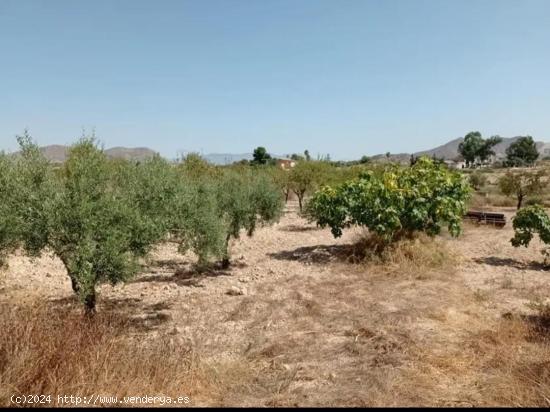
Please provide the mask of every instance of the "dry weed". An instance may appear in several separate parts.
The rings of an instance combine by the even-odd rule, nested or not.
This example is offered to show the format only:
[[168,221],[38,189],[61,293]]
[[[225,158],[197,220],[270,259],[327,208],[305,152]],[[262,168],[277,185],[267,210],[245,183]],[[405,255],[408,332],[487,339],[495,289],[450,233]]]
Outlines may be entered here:
[[0,405],[8,406],[12,395],[52,395],[53,403],[45,406],[59,406],[57,395],[88,396],[92,395],[107,396],[154,396],[189,397],[192,404],[217,404],[227,389],[226,382],[237,385],[246,374],[239,370],[240,377],[234,376],[231,371],[235,370],[231,365],[222,363],[210,364],[199,357],[192,347],[187,346],[175,337],[163,335],[149,339],[134,339],[128,332],[133,330],[129,320],[107,313],[99,313],[92,319],[86,318],[76,311],[39,305],[18,308],[13,306],[4,305],[0,309],[0,322],[3,328],[0,338]]

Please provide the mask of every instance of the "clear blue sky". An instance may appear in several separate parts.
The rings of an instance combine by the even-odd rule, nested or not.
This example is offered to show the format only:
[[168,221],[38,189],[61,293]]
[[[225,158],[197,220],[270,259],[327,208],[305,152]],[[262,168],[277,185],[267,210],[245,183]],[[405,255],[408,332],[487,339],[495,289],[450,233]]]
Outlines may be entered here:
[[532,134],[536,139],[550,140],[550,0],[218,0],[170,1],[107,0],[0,0],[0,149],[15,149],[15,135],[27,127],[40,145],[69,143],[91,127],[106,146],[148,146],[172,158],[179,151],[247,153],[260,144],[273,153],[284,154],[309,149],[312,154],[330,153],[333,158],[356,158],[364,154],[414,151],[429,148],[473,130],[505,136]]

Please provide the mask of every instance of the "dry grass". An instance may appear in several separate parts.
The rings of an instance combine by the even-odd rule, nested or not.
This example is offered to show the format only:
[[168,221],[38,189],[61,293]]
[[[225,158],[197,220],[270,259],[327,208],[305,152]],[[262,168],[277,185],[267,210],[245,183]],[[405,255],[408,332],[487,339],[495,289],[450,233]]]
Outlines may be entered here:
[[418,234],[411,238],[402,239],[396,242],[389,244],[382,244],[381,240],[376,235],[368,234],[360,237],[354,247],[355,258],[362,263],[369,265],[378,265],[384,268],[385,271],[407,274],[415,273],[422,276],[427,271],[448,269],[456,265],[458,258],[441,239],[433,238],[423,234]]
[[[37,394],[129,396],[149,395],[190,396],[192,406],[548,406],[550,345],[547,337],[550,321],[542,306],[525,312],[523,294],[547,296],[546,273],[529,265],[534,255],[522,249],[507,257],[510,232],[466,224],[464,237],[451,240],[448,235],[401,240],[378,254],[373,253],[374,239],[361,236],[359,229],[335,241],[330,233],[306,225],[294,214],[288,214],[280,226],[258,231],[254,239],[245,238],[235,245],[236,256],[244,255],[243,265],[235,265],[226,276],[193,276],[194,283],[188,283],[187,261],[170,250],[161,253],[146,275],[120,289],[103,288],[98,315],[91,321],[81,317],[78,308],[59,304],[71,293],[63,272],[58,275],[66,282],[51,283],[62,290],[49,305],[22,305],[20,297],[48,282],[51,277],[31,278],[36,283],[16,283],[21,293],[3,297],[6,304],[0,307],[0,406],[8,406],[10,394]],[[34,269],[30,264],[17,272],[24,281]],[[247,290],[243,295],[227,295],[227,289],[235,286]],[[502,311],[518,313],[501,318]],[[162,314],[162,322],[153,321]],[[534,311],[538,316],[525,316]]]
[[[122,318],[108,313],[99,313],[91,319],[85,317],[77,311],[38,305],[16,308],[5,305],[0,308],[0,323],[3,329],[0,335],[0,405],[8,406],[12,395],[52,395],[52,404],[43,406],[58,406],[57,395],[88,396],[92,395],[121,397],[128,396],[154,396],[189,397],[192,405],[208,399],[208,404],[215,404],[227,387],[225,382],[235,379],[232,383],[239,383],[237,376],[227,376],[232,367],[222,363],[212,364],[202,361],[192,348],[167,335],[139,342],[130,335],[135,326]],[[243,370],[237,370],[242,379],[246,375]]]
[[487,404],[511,406],[550,406],[550,343],[549,332],[550,318],[538,316],[528,318],[515,318],[503,319],[494,330],[487,330],[473,336],[470,341],[469,348],[475,355],[479,364],[479,368],[484,371],[486,382],[483,386],[481,393]]

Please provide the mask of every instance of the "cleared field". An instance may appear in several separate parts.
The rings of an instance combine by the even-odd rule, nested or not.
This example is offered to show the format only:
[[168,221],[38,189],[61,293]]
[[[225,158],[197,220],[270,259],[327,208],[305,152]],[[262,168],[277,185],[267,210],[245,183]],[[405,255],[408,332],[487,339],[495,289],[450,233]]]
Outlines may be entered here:
[[[538,241],[529,248],[513,248],[509,242],[513,232],[509,223],[502,230],[466,224],[464,234],[456,240],[444,235],[432,241],[420,240],[401,245],[387,262],[358,262],[360,230],[350,230],[336,241],[328,230],[321,230],[299,218],[296,202],[289,202],[284,217],[276,226],[259,229],[252,240],[245,237],[232,243],[233,267],[198,274],[192,270],[193,256],[180,256],[169,246],[158,247],[137,278],[123,286],[101,286],[94,329],[84,326],[68,278],[60,261],[47,257],[33,261],[21,256],[12,256],[0,279],[0,295],[4,333],[0,339],[0,404],[7,405],[12,393],[135,395],[189,396],[193,405],[256,406],[300,406],[495,405],[548,406],[550,395],[548,319],[528,304],[549,297],[548,272],[542,267]],[[510,221],[514,209],[500,208]],[[36,305],[45,297],[48,304]]]

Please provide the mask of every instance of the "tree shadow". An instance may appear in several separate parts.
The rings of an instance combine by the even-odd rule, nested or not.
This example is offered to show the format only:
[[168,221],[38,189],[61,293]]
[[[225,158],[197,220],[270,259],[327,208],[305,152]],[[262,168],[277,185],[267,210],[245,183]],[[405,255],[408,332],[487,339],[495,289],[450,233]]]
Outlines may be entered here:
[[198,270],[195,268],[178,269],[173,273],[171,272],[164,274],[144,275],[131,281],[131,283],[174,283],[179,286],[198,287],[202,287],[201,281],[207,278],[223,276],[231,276],[231,268],[240,266],[231,266],[226,269],[221,268],[220,265],[217,265],[206,268],[202,270]]
[[177,270],[177,269],[187,265],[189,263],[181,259],[157,259],[155,260],[150,261],[150,265],[153,266],[157,267],[170,268]]
[[358,244],[345,244],[341,245],[319,245],[302,247],[292,250],[287,250],[275,253],[267,254],[271,257],[278,260],[299,261],[308,263],[323,264],[334,262],[357,263],[363,260],[364,256],[364,252]]
[[290,232],[305,232],[322,230],[321,228],[314,226],[291,225],[289,225],[280,228],[281,231]]
[[538,314],[534,315],[523,315],[522,318],[525,321],[530,325],[532,329],[530,334],[529,339],[534,341],[543,340],[547,340],[550,336],[550,316],[547,314]]
[[543,310],[535,314],[516,314],[509,312],[504,313],[502,317],[507,320],[520,320],[528,325],[528,332],[526,338],[527,341],[532,342],[547,342],[550,338],[550,312]]
[[[104,297],[100,296],[98,300],[97,311],[98,316],[108,317],[119,325],[126,327],[135,332],[147,332],[156,329],[166,322],[171,319],[171,315],[165,312],[171,309],[171,304],[164,302],[159,302],[152,304],[143,304],[141,299],[135,298],[122,298]],[[73,295],[49,300],[49,304],[57,309],[70,310],[82,310],[82,305],[77,296]]]
[[534,261],[528,263],[519,261],[515,259],[509,258],[502,258],[494,256],[490,256],[488,257],[474,258],[473,261],[479,264],[484,264],[492,266],[501,267],[512,267],[521,270],[535,270],[539,271],[546,270],[550,270],[550,266],[543,264],[542,262]]

